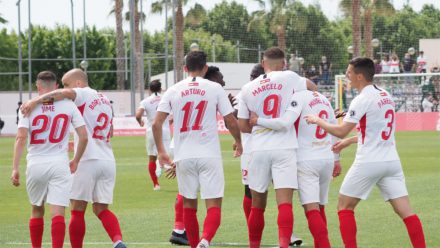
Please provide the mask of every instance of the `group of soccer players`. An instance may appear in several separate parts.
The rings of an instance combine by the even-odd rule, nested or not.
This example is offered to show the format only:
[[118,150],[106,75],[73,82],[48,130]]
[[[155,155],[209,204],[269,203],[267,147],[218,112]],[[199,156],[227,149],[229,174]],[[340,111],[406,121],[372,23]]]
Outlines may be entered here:
[[[374,64],[369,58],[356,58],[350,61],[346,75],[348,81],[360,94],[353,100],[343,121],[339,125],[329,100],[317,91],[316,85],[293,72],[285,70],[285,56],[282,50],[276,47],[265,50],[261,66],[252,70],[250,82],[244,85],[237,97],[228,96],[222,87],[224,82],[218,68],[207,66],[205,53],[198,51],[190,52],[185,59],[188,77],[172,86],[161,96],[160,82],[153,82],[150,87],[152,95],[143,101],[136,115],[139,125],[144,126],[142,115],[147,112],[147,149],[149,156],[149,170],[155,191],[160,189],[156,173],[156,159],[177,177],[179,193],[176,199],[176,221],[170,242],[184,244],[187,238],[191,248],[208,248],[221,222],[221,207],[225,184],[216,115],[221,114],[234,140],[234,156],[241,156],[242,180],[245,187],[243,206],[248,227],[249,248],[260,247],[264,224],[264,216],[269,186],[273,183],[278,209],[279,247],[287,248],[291,242],[294,222],[292,206],[293,191],[298,189],[300,201],[303,206],[315,247],[330,247],[325,210],[331,178],[339,175],[341,170],[338,153],[347,146],[357,142],[356,158],[343,181],[338,200],[338,212],[341,235],[346,248],[357,247],[354,209],[359,202],[367,198],[374,185],[378,186],[385,200],[390,202],[394,210],[404,221],[413,247],[426,248],[421,222],[411,209],[402,169],[395,145],[395,105],[389,93],[373,84]],[[69,230],[72,247],[81,247],[85,232],[84,213],[88,202],[93,202],[94,211],[117,248],[125,247],[117,219],[107,208],[112,201],[115,173],[115,164],[110,144],[112,112],[107,98],[88,87],[86,75],[77,68],[65,74],[62,81],[66,89],[56,90],[55,78],[42,75],[36,78],[40,96],[23,105],[15,151],[12,179],[14,185],[19,185],[18,164],[26,136],[30,136],[28,147],[27,187],[33,210],[29,225],[33,247],[41,247],[43,203],[51,204],[53,247],[62,247],[61,236],[64,241],[64,209],[71,198],[72,214]],[[66,128],[70,122],[76,130],[75,140],[76,146],[75,158],[70,162],[70,171],[75,174],[71,182],[68,169]],[[205,202],[207,211],[201,237],[197,216],[198,191]],[[358,136],[344,138],[356,127]],[[79,111],[69,105],[65,98],[73,100]],[[170,133],[170,118],[173,124],[173,142]]]

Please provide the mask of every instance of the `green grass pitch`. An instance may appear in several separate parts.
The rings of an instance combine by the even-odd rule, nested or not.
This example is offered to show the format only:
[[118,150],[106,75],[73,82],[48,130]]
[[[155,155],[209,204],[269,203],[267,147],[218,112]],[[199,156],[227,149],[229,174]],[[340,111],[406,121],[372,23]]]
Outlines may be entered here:
[[[145,141],[144,137],[117,137],[112,140],[117,163],[117,180],[113,204],[111,208],[119,218],[124,237],[129,247],[170,247],[168,240],[173,226],[174,214],[174,202],[177,191],[176,181],[160,177],[161,191],[154,192],[148,175],[146,163]],[[438,132],[405,132],[397,134],[398,149],[403,165],[412,206],[421,218],[424,228],[428,247],[440,247],[440,136]],[[18,189],[12,186],[9,179],[11,171],[13,146],[14,139],[1,137],[0,145],[0,247],[29,247],[28,219],[30,215],[30,207],[25,189],[25,159],[21,165],[21,185]],[[242,208],[243,187],[241,183],[239,160],[233,158],[231,146],[232,140],[229,136],[221,136],[226,183],[225,196],[222,211],[222,222],[211,247],[247,247],[247,231]],[[383,202],[379,192],[376,188],[367,201],[361,202],[356,212],[358,227],[358,239],[359,247],[411,247],[403,222],[393,212],[389,204]],[[354,146],[342,153],[343,175],[332,182],[327,210],[330,239],[333,247],[342,247],[336,210],[337,195],[342,179],[354,159]],[[97,219],[89,208],[86,217],[87,228],[84,247],[112,247],[107,236],[98,219]],[[270,189],[268,207],[266,211],[266,224],[263,236],[263,242],[267,248],[276,246],[277,238],[276,216],[277,210],[274,198],[274,191]],[[294,194],[295,232],[306,241],[304,247],[313,247],[313,242],[302,209],[298,203],[298,196]],[[44,247],[50,247],[50,222],[47,210],[44,237]],[[204,203],[199,201],[199,222],[202,229],[205,212]],[[70,247],[67,234],[65,247]],[[69,221],[69,210],[65,219]]]

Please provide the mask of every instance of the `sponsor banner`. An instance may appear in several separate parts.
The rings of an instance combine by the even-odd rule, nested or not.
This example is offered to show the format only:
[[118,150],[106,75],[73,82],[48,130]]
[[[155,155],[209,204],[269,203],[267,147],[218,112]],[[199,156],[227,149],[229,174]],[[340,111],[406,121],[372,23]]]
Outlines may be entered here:
[[141,136],[146,134],[146,130],[145,127],[140,127],[134,116],[130,116],[132,117],[114,117],[113,120],[113,132],[114,136]]

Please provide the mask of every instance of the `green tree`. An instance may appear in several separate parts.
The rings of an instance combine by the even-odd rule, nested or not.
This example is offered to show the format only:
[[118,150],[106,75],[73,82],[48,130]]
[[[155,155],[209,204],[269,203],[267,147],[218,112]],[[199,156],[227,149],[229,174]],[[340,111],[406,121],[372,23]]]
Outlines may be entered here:
[[190,9],[187,13],[185,17],[185,25],[187,28],[196,29],[200,27],[206,21],[207,17],[207,12],[203,6],[197,3],[196,3],[193,8]]

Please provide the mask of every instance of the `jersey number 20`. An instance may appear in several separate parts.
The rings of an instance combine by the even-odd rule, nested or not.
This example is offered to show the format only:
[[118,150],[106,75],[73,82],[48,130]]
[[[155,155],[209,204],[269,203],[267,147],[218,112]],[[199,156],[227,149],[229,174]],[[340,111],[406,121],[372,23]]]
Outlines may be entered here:
[[[32,122],[32,127],[37,126],[42,121],[41,128],[36,129],[31,132],[30,144],[42,144],[46,143],[46,139],[40,139],[36,136],[44,132],[48,129],[50,124],[50,132],[48,137],[49,143],[59,143],[65,137],[68,125],[69,119],[68,115],[64,114],[59,114],[54,117],[52,122],[49,117],[45,115],[39,115],[34,118]],[[62,123],[59,122],[62,121]]]

